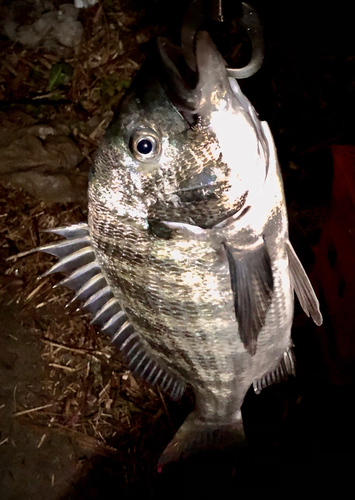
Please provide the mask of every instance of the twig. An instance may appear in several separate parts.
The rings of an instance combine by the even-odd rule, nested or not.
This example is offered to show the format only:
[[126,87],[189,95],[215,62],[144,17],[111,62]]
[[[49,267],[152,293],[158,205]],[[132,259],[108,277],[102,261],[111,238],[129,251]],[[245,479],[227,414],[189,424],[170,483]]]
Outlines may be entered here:
[[44,441],[47,435],[45,434],[43,434],[38,444],[37,448],[40,448]]
[[112,355],[105,353],[101,351],[85,349],[81,348],[74,348],[55,342],[51,341],[47,339],[41,339],[41,341],[45,343],[54,347],[55,347],[73,352],[80,354],[91,355],[102,355],[109,359]]
[[26,303],[30,301],[40,290],[49,280],[50,278],[49,276],[48,278],[44,280],[25,298],[24,303]]
[[17,409],[16,395],[17,387],[17,383],[14,387],[13,395],[14,411],[15,413]]
[[109,381],[106,385],[100,392],[99,394],[99,398],[101,398],[102,397],[105,392],[108,397],[109,395],[109,393],[107,389],[110,387],[111,382]]
[[43,307],[49,304],[50,303],[54,302],[58,300],[58,297],[56,296],[52,297],[49,300],[42,302],[41,303],[36,305],[36,309]]
[[49,366],[61,369],[72,373],[79,370],[79,368],[75,368],[69,367],[62,365],[54,363],[49,363]]
[[14,413],[13,416],[15,417],[26,414],[32,413],[49,407],[53,406],[53,403],[51,403],[45,405],[18,412]]
[[19,253],[15,255],[10,256],[5,259],[7,261],[18,260],[16,259],[21,258],[35,252],[36,250],[37,249],[32,249],[27,251]]
[[172,422],[171,421],[169,412],[164,399],[161,393],[159,386],[156,387],[156,388],[159,395],[164,408],[166,414],[169,422],[170,426],[172,426]]

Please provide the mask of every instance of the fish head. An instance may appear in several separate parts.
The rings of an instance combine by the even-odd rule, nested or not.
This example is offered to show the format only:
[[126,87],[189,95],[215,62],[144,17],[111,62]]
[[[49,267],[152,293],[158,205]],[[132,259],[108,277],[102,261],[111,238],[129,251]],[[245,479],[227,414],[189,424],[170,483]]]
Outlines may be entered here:
[[205,228],[211,227],[243,209],[248,199],[260,191],[267,173],[267,148],[256,112],[248,100],[242,93],[237,82],[228,78],[225,62],[207,33],[202,32],[197,35],[196,48],[197,73],[193,73],[186,65],[181,50],[163,38],[158,39],[156,56],[147,59],[121,102],[118,112],[108,130],[90,176],[89,189],[89,211],[91,202],[98,203],[116,217],[128,220],[143,228],[148,226],[150,220],[165,220],[194,224]]

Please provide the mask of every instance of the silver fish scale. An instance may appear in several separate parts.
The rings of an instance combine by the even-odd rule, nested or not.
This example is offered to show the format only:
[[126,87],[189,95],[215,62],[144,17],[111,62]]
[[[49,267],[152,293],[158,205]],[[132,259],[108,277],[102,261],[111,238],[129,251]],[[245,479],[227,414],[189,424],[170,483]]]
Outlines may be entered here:
[[[126,222],[126,217],[117,217],[111,206],[118,206],[121,214],[132,213],[133,196],[121,197],[115,202],[115,190],[111,191],[109,199],[103,196],[99,175],[105,176],[107,166],[102,158],[113,156],[104,148],[99,164],[105,164],[105,169],[98,173],[98,181],[89,187],[89,226],[97,258],[114,294],[124,309],[135,330],[172,371],[194,386],[200,412],[215,419],[225,417],[226,412],[234,411],[241,403],[250,381],[273,368],[274,362],[260,362],[265,354],[262,340],[255,359],[251,359],[239,337],[231,287],[229,269],[224,259],[220,262],[214,246],[203,242],[198,242],[174,235],[173,240],[162,240],[149,234],[143,222],[149,213],[149,196],[143,209],[131,223]],[[285,333],[285,341],[280,341],[278,333],[284,324],[280,324],[270,335],[278,336],[281,357],[289,342],[289,332]],[[276,323],[271,320],[275,314],[276,294],[268,316],[273,330]],[[127,189],[114,180],[117,190],[120,194]],[[169,220],[169,207],[165,207],[168,213],[163,215],[163,220]],[[268,337],[270,328],[265,324],[265,337]],[[180,170],[181,164],[177,161],[178,169],[171,169],[172,173]],[[207,208],[204,204],[199,207],[202,212]],[[285,298],[279,311],[284,311]]]
[[[207,122],[201,121],[198,126],[188,133],[187,141],[191,141],[191,148],[181,150],[174,160],[179,168],[160,169],[145,186],[145,191],[159,191],[159,196],[155,203],[148,207],[148,217],[160,220],[171,220],[189,223],[193,223],[202,227],[209,227],[217,223],[227,216],[225,208],[228,203],[230,213],[237,212],[244,203],[244,199],[231,203],[228,196],[231,186],[229,181],[230,171],[228,165],[224,162],[215,137],[207,127]],[[198,182],[191,184],[191,178],[196,179],[204,171],[210,167],[213,167],[215,181],[211,178],[205,186],[202,179]],[[174,200],[170,199],[172,194],[177,195]],[[180,200],[176,206],[176,198]],[[164,186],[170,186],[167,191]],[[174,192],[172,187],[175,186]]]
[[[271,369],[270,362],[263,362],[266,350],[273,349],[273,337],[280,345],[280,358],[289,342],[288,325],[285,325],[285,311],[289,310],[288,318],[292,317],[289,297],[291,290],[285,295],[284,278],[275,263],[273,268],[275,291],[264,329],[260,333],[257,354],[252,362],[238,336],[238,325],[235,318],[229,272],[225,262],[217,262],[215,249],[203,242],[187,241],[180,237],[169,240],[161,240],[131,226],[113,221],[110,213],[102,213],[103,207],[94,202],[91,211],[91,232],[98,259],[114,293],[120,301],[135,329],[171,370],[183,377],[185,381],[198,387],[199,411],[212,415],[214,419],[232,410],[244,396],[245,388],[240,382],[242,373],[246,384]],[[104,219],[106,232],[96,230],[96,216]],[[286,331],[284,342],[280,341],[280,330]],[[237,380],[241,386],[239,391],[235,385]],[[89,197],[94,200],[94,192]],[[253,374],[253,366],[258,368]]]

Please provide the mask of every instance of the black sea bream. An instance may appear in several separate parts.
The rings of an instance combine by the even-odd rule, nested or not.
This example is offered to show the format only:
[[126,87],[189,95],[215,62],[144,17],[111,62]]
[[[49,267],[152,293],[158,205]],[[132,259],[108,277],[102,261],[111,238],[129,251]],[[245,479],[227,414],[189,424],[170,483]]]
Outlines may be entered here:
[[260,122],[254,109],[234,79],[228,78],[225,63],[207,33],[197,35],[196,48],[197,74],[190,73],[179,50],[164,39],[158,39],[156,56],[146,61],[124,98],[104,139],[89,180],[89,223],[51,230],[67,239],[42,248],[62,259],[49,271],[71,271],[62,283],[76,290],[76,295],[94,314],[94,322],[111,335],[133,372],[178,400],[188,384],[193,388],[197,404],[161,457],[159,466],[204,447],[223,445],[244,440],[241,406],[251,384],[257,391],[294,373],[294,361],[290,334],[296,293],[305,312],[319,325],[322,321],[318,302],[308,279],[289,241],[286,209],[282,182],[272,135],[266,122]]

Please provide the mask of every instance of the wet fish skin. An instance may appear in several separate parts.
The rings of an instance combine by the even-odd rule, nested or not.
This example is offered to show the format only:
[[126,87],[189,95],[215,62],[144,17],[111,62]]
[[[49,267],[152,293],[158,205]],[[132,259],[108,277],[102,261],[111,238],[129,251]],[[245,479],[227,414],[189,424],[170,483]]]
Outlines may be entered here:
[[[198,448],[199,437],[208,429],[236,428],[241,433],[241,406],[249,386],[275,369],[291,345],[290,332],[293,314],[293,293],[289,264],[290,245],[288,241],[287,218],[281,178],[271,133],[266,123],[259,122],[255,112],[234,81],[228,80],[222,59],[206,35],[197,42],[199,81],[195,89],[186,89],[174,68],[163,84],[145,69],[122,103],[118,117],[99,154],[89,188],[89,226],[97,259],[113,291],[148,351],[153,352],[175,376],[193,387],[196,397],[196,411],[178,433],[160,463],[176,458],[190,438]],[[157,155],[149,160],[136,159],[132,153],[132,136],[141,132],[157,137]],[[149,230],[151,221],[164,225],[172,231],[164,238]],[[182,92],[171,103],[164,90],[172,82]],[[167,42],[160,42],[163,62],[168,60]],[[318,306],[313,296],[315,312]],[[190,125],[194,114],[196,123]]]
[[[294,373],[294,362],[290,332],[293,316],[293,297],[296,292],[305,311],[318,325],[322,321],[317,300],[309,281],[288,240],[287,216],[282,183],[274,144],[268,124],[259,121],[257,114],[234,80],[228,78],[223,60],[206,33],[200,33],[196,47],[198,74],[195,87],[191,88],[181,75],[182,62],[178,51],[163,39],[158,42],[160,63],[146,62],[122,101],[117,115],[105,137],[90,177],[88,230],[98,274],[88,278],[111,288],[114,318],[124,318],[110,332],[134,371],[153,384],[157,384],[176,398],[181,396],[187,384],[192,385],[197,405],[160,458],[159,466],[204,447],[244,442],[241,406],[251,384],[257,391]],[[87,287],[81,281],[76,290],[78,296],[87,295]],[[112,328],[106,317],[106,328]]]

